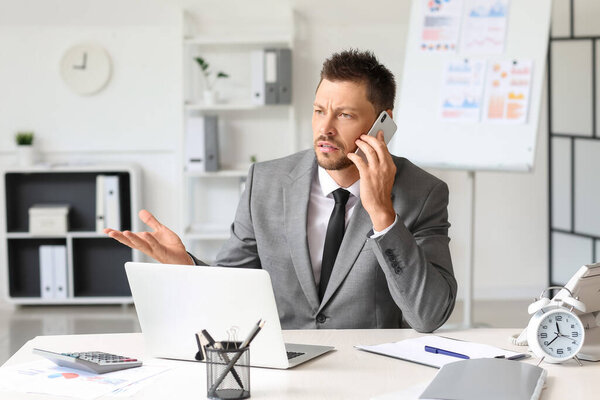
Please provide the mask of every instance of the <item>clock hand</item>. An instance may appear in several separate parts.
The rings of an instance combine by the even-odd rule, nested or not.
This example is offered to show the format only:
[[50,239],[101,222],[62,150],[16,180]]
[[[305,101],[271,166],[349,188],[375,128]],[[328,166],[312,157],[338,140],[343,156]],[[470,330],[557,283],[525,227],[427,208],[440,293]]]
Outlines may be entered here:
[[549,342],[547,346],[548,346],[554,342],[555,340],[559,338],[558,334],[553,340]]
[[73,69],[79,69],[84,70],[86,68],[87,62],[87,53],[83,53],[83,60],[82,65],[73,65]]
[[557,320],[556,322],[557,334],[559,334],[560,336],[560,331],[559,326]]

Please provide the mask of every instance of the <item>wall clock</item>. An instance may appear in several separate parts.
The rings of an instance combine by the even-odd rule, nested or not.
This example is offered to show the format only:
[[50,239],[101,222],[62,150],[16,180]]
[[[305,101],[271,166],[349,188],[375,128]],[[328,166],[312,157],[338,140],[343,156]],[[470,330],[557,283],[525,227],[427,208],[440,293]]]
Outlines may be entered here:
[[74,46],[67,50],[61,59],[60,68],[61,77],[70,89],[74,92],[81,95],[92,95],[99,92],[106,86],[110,79],[112,69],[110,56],[104,48],[98,45],[89,43],[83,43]]

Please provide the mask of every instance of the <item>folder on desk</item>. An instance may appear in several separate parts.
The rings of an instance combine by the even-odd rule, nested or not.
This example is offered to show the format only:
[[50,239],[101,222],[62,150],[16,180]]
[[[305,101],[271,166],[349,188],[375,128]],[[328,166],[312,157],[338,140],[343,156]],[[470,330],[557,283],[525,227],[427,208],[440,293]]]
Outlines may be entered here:
[[425,346],[428,346],[467,356],[471,359],[503,357],[508,358],[523,356],[524,359],[527,355],[503,349],[493,346],[485,344],[465,341],[433,335],[426,335],[416,338],[408,339],[393,343],[386,343],[378,345],[368,346],[359,345],[355,347],[361,350],[381,355],[392,357],[433,367],[438,368],[450,363],[460,361],[460,359],[446,354],[437,354],[425,351]]
[[458,361],[443,366],[419,398],[423,400],[427,399],[496,400],[534,400],[539,399],[547,374],[546,370],[530,364],[515,362],[508,360],[490,358],[492,359],[474,359]]

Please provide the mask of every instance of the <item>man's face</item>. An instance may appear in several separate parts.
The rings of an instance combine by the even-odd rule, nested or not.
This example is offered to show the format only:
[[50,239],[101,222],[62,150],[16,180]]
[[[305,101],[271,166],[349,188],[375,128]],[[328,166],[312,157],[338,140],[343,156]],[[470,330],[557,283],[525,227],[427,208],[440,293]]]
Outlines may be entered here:
[[367,99],[366,83],[357,83],[349,81],[331,81],[323,79],[316,93],[313,108],[312,123],[314,148],[319,166],[329,170],[339,170],[354,165],[346,155],[357,150],[355,141],[369,130],[376,118],[376,112],[372,104]]

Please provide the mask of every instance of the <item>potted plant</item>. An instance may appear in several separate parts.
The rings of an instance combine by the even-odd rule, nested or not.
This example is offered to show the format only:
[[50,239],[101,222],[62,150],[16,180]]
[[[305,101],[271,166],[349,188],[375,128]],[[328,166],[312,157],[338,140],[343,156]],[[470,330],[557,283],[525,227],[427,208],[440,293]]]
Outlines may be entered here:
[[34,134],[33,132],[18,132],[15,136],[15,140],[17,145],[17,156],[18,164],[22,166],[30,166],[34,164],[35,158],[34,150],[33,146]]
[[218,79],[227,78],[230,76],[224,72],[220,71],[215,74],[209,69],[209,65],[204,58],[200,57],[196,57],[195,59],[198,64],[200,68],[205,81],[204,100],[206,104],[211,105],[216,103],[217,97],[217,93],[213,90],[214,86]]

